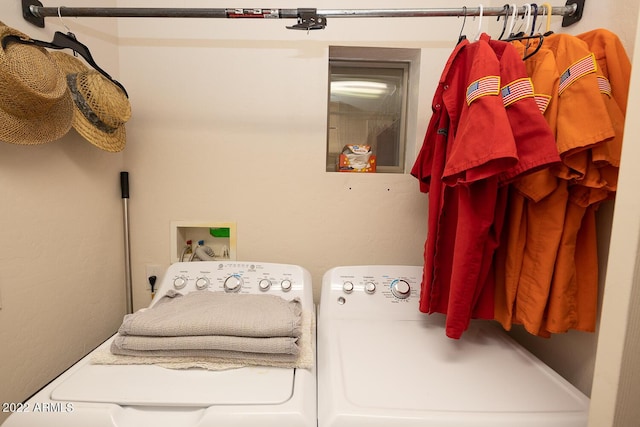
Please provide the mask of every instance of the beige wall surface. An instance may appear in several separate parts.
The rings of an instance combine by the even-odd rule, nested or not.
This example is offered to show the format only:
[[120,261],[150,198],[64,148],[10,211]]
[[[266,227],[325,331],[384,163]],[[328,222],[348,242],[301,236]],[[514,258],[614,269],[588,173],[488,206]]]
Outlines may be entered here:
[[[151,301],[144,270],[148,264],[169,265],[171,221],[236,222],[238,260],[296,263],[311,271],[317,299],[323,272],[332,266],[354,264],[421,264],[427,217],[427,199],[409,174],[342,174],[325,172],[328,48],[335,45],[415,48],[421,50],[417,107],[410,117],[408,167],[412,165],[431,114],[430,103],[439,75],[459,35],[462,18],[331,19],[325,31],[291,31],[284,27],[295,22],[283,20],[127,19],[69,18],[64,21],[129,91],[133,114],[127,126],[127,149],[121,154],[102,153],[73,133],[57,142],[40,147],[18,147],[0,143],[0,186],[6,196],[0,207],[2,246],[0,253],[0,362],[0,401],[21,401],[117,329],[124,312],[124,266],[122,216],[118,179],[119,170],[129,170],[131,181],[130,215],[134,309],[144,307]],[[517,339],[588,394],[591,389],[597,335],[576,333],[543,340],[516,334]],[[630,52],[634,44],[638,4],[628,1],[588,2],[582,23],[562,30],[560,17],[553,17],[553,31],[578,33],[602,26],[618,33]],[[451,1],[362,1],[324,1],[311,5],[323,9],[451,7]],[[47,27],[39,30],[22,20],[19,4],[0,4],[0,19],[35,37],[49,39],[55,30],[66,31],[58,18],[47,18]],[[189,1],[189,7],[305,7],[285,0],[212,6],[210,1]],[[606,261],[613,205],[601,212],[602,255]],[[147,0],[101,2],[119,6],[150,6]],[[474,36],[479,21],[467,18],[465,33]],[[494,33],[495,18],[485,18],[483,27]],[[155,0],[153,6],[176,6],[173,0]],[[88,6],[88,1],[73,0],[64,4]]]
[[[132,143],[126,154],[126,165],[132,165],[132,220],[135,306],[140,308],[149,302],[144,265],[151,263],[167,265],[170,257],[169,229],[171,221],[228,221],[237,223],[237,253],[240,260],[298,263],[311,271],[317,299],[323,272],[333,266],[344,264],[421,264],[426,228],[427,198],[419,192],[416,180],[407,174],[354,175],[325,172],[328,65],[328,46],[335,45],[423,48],[421,62],[428,65],[419,71],[418,111],[413,111],[408,150],[412,160],[426,130],[434,84],[458,34],[449,24],[461,22],[455,18],[430,22],[344,19],[332,20],[324,31],[291,31],[284,27],[295,22],[284,20],[199,20],[121,21],[119,25],[121,76],[133,88],[132,103],[135,113],[129,128]],[[325,7],[363,7],[356,2],[336,2]],[[269,7],[286,7],[285,1],[275,2]],[[403,2],[415,8],[422,2]]]
[[[119,176],[123,164],[124,154],[112,154],[97,149],[72,130],[60,140],[37,146],[25,146],[0,143],[0,258],[0,402],[21,402],[111,335],[122,319],[124,313],[123,220]],[[81,41],[91,47],[92,54],[104,69],[117,72],[116,22],[99,20],[87,25],[65,20]],[[55,30],[67,31],[58,19],[48,21],[46,29],[40,29],[23,20],[19,1],[0,2],[0,21],[37,39],[51,40]],[[66,1],[67,6],[82,4],[81,0]],[[0,413],[0,422],[9,414]]]
[[[640,407],[636,398],[640,392],[640,373],[638,359],[638,347],[640,343],[640,313],[638,309],[640,290],[638,275],[639,270],[640,206],[637,190],[640,183],[640,174],[636,166],[637,160],[640,156],[640,147],[635,143],[640,133],[640,125],[637,120],[629,119],[638,116],[640,105],[639,91],[640,85],[640,74],[636,71],[632,76],[630,90],[619,184],[610,242],[610,254],[604,286],[603,307],[593,382],[590,427],[609,426],[622,427],[636,425],[640,416]],[[632,69],[636,70],[640,69],[640,55],[635,53],[632,63]],[[640,33],[636,33],[635,45],[637,48]]]

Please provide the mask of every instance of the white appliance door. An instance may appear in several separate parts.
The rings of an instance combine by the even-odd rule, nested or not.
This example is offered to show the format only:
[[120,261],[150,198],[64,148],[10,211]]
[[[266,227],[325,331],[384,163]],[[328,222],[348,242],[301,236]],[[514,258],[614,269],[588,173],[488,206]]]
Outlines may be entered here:
[[[58,401],[73,402],[115,403],[121,405],[144,406],[168,406],[205,407],[215,405],[237,405],[280,404],[290,399],[293,393],[295,369],[288,369],[269,367],[249,367],[217,371],[201,369],[169,369],[152,365],[95,365],[86,363],[53,390],[50,399]],[[108,346],[112,340],[108,340],[101,347]]]
[[[506,336],[503,331],[493,327],[471,327],[459,341],[446,338],[442,326],[432,320],[428,321],[396,321],[392,322],[353,319],[327,322],[331,329],[330,342],[318,343],[328,347],[320,349],[319,357],[326,356],[333,372],[332,388],[340,392],[325,400],[333,413],[326,419],[333,419],[334,425],[374,425],[419,426],[502,426],[521,419],[520,425],[568,426],[585,425],[588,414],[588,399],[560,376]],[[323,391],[325,377],[320,373],[321,396],[328,396],[330,391]]]

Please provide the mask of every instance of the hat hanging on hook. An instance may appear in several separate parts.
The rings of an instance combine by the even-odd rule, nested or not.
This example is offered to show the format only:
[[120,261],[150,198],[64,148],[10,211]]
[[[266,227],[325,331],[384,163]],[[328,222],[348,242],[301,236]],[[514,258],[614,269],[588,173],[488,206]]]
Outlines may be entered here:
[[[38,46],[3,42],[0,51],[0,141],[10,143],[24,145],[32,145],[46,143],[59,139],[67,133],[72,126],[73,102],[67,87],[65,77],[47,50]],[[0,22],[0,41],[14,36],[28,41],[29,36]]]
[[81,60],[63,52],[51,52],[50,54],[58,66],[66,74],[66,80],[73,102],[72,126],[81,136],[95,146],[105,151],[112,152],[118,152],[124,150],[126,143],[126,133],[125,124],[131,116],[131,108],[127,95],[109,80],[97,71],[91,69]]

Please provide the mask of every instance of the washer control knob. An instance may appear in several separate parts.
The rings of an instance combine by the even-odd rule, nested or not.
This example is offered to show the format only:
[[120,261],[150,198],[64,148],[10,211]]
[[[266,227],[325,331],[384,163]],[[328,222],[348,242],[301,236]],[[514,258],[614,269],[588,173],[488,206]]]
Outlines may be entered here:
[[210,284],[210,282],[208,278],[206,277],[201,277],[197,279],[195,283],[197,289],[199,290],[203,290],[208,288]]
[[243,284],[243,280],[241,276],[237,275],[233,275],[225,279],[223,287],[224,287],[225,292],[231,293],[234,292],[238,292],[241,288]]
[[364,286],[365,292],[368,294],[374,294],[376,290],[376,286],[374,282],[366,282]]
[[343,292],[349,294],[353,292],[354,288],[353,282],[347,281],[343,283]]
[[261,279],[258,284],[260,290],[264,292],[269,290],[271,286],[271,281],[267,279]]
[[287,292],[288,292],[291,290],[292,286],[292,282],[289,279],[285,279],[281,281],[281,287],[282,291]]
[[399,299],[405,299],[410,296],[411,288],[408,282],[404,280],[394,280],[391,284],[391,291],[394,296]]
[[176,289],[180,289],[184,288],[187,284],[187,278],[184,276],[181,276],[174,278],[173,283],[174,288]]

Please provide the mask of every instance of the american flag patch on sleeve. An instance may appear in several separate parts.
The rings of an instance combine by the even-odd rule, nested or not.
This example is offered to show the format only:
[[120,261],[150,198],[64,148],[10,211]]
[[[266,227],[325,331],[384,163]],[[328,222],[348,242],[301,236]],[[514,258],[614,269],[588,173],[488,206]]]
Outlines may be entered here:
[[562,94],[564,90],[576,81],[587,74],[594,73],[596,69],[595,55],[591,54],[576,62],[561,74],[559,87],[557,93]]
[[538,107],[542,114],[544,114],[551,100],[551,96],[542,94],[536,94],[535,96],[535,100]]
[[530,78],[521,78],[514,81],[505,86],[501,89],[501,93],[503,101],[504,106],[507,107],[517,101],[525,98],[534,97],[533,85]]
[[474,101],[481,97],[489,95],[498,95],[500,88],[500,78],[497,76],[489,76],[481,78],[475,81],[469,85],[466,92],[466,96],[467,104],[470,105]]
[[597,76],[598,82],[598,86],[600,90],[601,93],[605,94],[610,97],[612,96],[612,89],[609,80],[602,76]]

